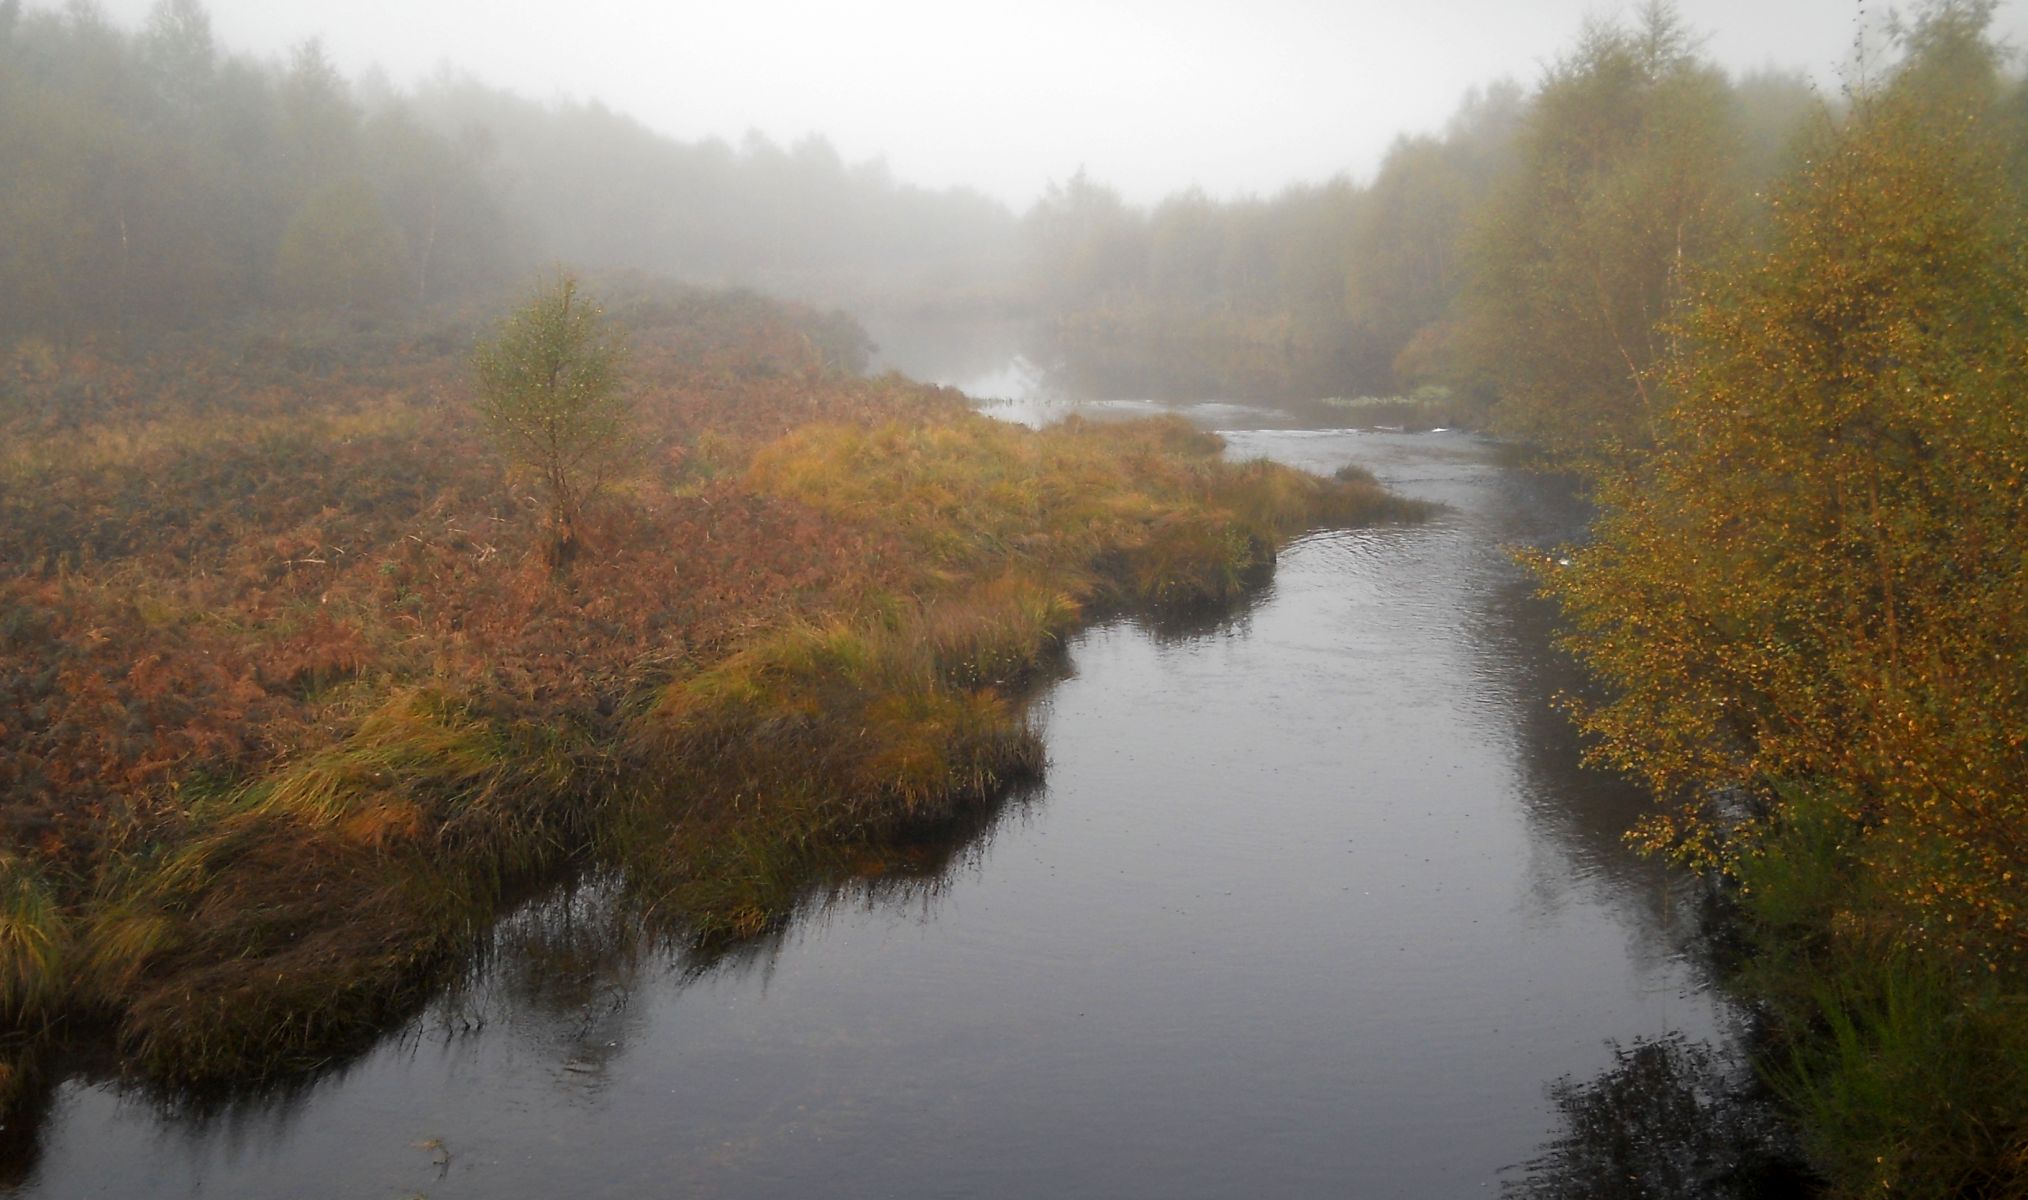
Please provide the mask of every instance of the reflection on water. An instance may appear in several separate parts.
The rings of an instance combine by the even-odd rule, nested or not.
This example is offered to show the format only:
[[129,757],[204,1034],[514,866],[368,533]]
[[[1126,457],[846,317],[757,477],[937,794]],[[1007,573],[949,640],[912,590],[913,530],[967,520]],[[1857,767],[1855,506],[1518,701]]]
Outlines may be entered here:
[[1612,1067],[1582,1083],[1565,1076],[1549,1089],[1563,1122],[1560,1133],[1503,1185],[1502,1195],[1519,1200],[1768,1200],[1810,1195],[1811,1184],[1795,1148],[1782,1135],[1768,1095],[1737,1058],[1675,1034],[1614,1048]]
[[1403,491],[1448,506],[1425,527],[1317,533],[1288,548],[1270,587],[1240,610],[1191,624],[1110,623],[1073,639],[1069,674],[1037,703],[1051,764],[1039,790],[968,827],[841,868],[772,935],[707,958],[667,942],[611,881],[594,880],[516,913],[468,983],[364,1058],[294,1090],[203,1110],[168,1106],[88,1075],[62,1083],[25,1195],[807,1195],[1451,1195],[1494,1186],[1559,1126],[1544,1082],[1617,1069],[1606,1039],[1723,1037],[1731,1023],[1686,947],[1691,916],[1657,871],[1618,846],[1639,797],[1575,765],[1573,740],[1550,697],[1575,683],[1504,544],[1565,536],[1582,516],[1566,489],[1498,467],[1487,444],[1465,436],[1245,429],[1224,423],[1233,455],[1263,454],[1326,471],[1357,460]]

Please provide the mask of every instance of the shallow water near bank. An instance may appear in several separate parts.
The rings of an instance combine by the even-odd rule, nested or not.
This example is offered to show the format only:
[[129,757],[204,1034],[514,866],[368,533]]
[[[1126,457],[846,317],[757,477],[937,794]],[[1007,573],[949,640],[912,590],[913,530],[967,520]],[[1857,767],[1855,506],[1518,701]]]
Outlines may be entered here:
[[1045,784],[963,839],[816,898],[782,935],[708,966],[617,938],[594,885],[519,913],[479,980],[355,1062],[285,1093],[173,1110],[107,1081],[64,1083],[13,1195],[98,1196],[1164,1195],[1454,1195],[1496,1190],[1503,1169],[1531,1157],[1556,1124],[1547,1084],[1610,1066],[1609,1038],[1721,1035],[1731,1020],[1694,957],[1691,894],[1617,841],[1641,803],[1631,787],[1576,767],[1576,739],[1549,699],[1579,679],[1549,648],[1549,620],[1503,547],[1575,534],[1583,512],[1558,483],[1499,466],[1493,445],[1466,435],[1274,429],[1275,413],[1199,409],[1196,418],[1228,430],[1230,451],[1327,471],[1357,461],[1402,492],[1449,506],[1424,526],[1313,534],[1287,550],[1270,587],[1237,612],[1180,627],[1117,621],[1074,638],[1068,678],[1049,686],[1036,705],[1051,760]]

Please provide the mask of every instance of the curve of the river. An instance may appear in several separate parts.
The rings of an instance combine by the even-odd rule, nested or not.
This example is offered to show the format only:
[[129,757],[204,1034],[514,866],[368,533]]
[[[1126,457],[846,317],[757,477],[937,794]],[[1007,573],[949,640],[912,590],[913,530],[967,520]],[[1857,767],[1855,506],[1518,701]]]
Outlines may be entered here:
[[[13,1194],[38,1197],[1177,1196],[1457,1196],[1490,1193],[1555,1127],[1546,1084],[1609,1065],[1608,1039],[1715,1034],[1730,1020],[1690,954],[1688,899],[1617,840],[1641,802],[1627,786],[1578,768],[1576,740],[1550,700],[1577,680],[1551,649],[1549,622],[1505,548],[1573,535],[1582,511],[1557,484],[1500,466],[1493,446],[1469,435],[1249,429],[1227,434],[1234,456],[1264,455],[1323,471],[1359,461],[1400,491],[1448,506],[1426,525],[1309,535],[1286,551],[1270,588],[1239,613],[1186,630],[1118,622],[1083,632],[1069,648],[1070,673],[1037,701],[1051,759],[1045,783],[929,871],[836,889],[774,941],[707,968],[610,945],[593,888],[522,913],[481,982],[348,1067],[289,1092],[200,1111],[168,1108],[108,1081],[65,1083]],[[1199,410],[1226,427],[1272,421],[1259,413]]]

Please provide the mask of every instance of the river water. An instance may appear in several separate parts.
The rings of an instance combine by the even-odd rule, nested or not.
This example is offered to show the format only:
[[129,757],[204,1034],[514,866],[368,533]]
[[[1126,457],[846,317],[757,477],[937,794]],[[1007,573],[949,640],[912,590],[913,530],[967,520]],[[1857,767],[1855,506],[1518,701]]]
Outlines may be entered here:
[[1546,1085],[1611,1065],[1610,1039],[1725,1036],[1732,1020],[1695,959],[1691,895],[1618,843],[1641,801],[1626,785],[1578,767],[1575,737],[1550,700],[1580,681],[1550,647],[1550,621],[1505,550],[1575,535],[1583,513],[1564,487],[1501,465],[1494,446],[1469,434],[1293,429],[1274,411],[1233,405],[1191,409],[1241,456],[1264,455],[1324,472],[1357,461],[1403,492],[1447,506],[1426,525],[1309,535],[1286,550],[1271,585],[1242,610],[1183,629],[1121,621],[1082,632],[1035,709],[1050,755],[1045,782],[958,843],[924,849],[922,868],[831,889],[778,937],[714,964],[627,945],[607,926],[595,886],[519,915],[480,980],[355,1062],[286,1092],[201,1108],[168,1106],[105,1080],[67,1082],[9,1194],[34,1197],[1235,1196],[1460,1196],[1493,1194],[1557,1127]]

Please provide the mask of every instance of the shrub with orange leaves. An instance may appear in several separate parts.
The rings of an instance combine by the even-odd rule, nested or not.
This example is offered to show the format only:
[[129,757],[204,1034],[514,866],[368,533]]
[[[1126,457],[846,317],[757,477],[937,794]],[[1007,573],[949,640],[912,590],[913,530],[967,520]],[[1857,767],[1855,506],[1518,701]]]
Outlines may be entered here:
[[2025,419],[2028,267],[2020,205],[2006,179],[1990,93],[1961,78],[1940,89],[1917,77],[1868,100],[1842,128],[1825,130],[1820,148],[1777,206],[1771,251],[1730,279],[1713,281],[1688,317],[1664,378],[1675,398],[1658,450],[1639,472],[1610,482],[1595,542],[1545,579],[1577,623],[1572,645],[1617,688],[1617,699],[1584,715],[1603,758],[1643,773],[1663,792],[1692,802],[1649,826],[1651,840],[1708,855],[1718,829],[1695,802],[1716,792],[1764,794],[1775,784],[1799,784],[1843,796],[1864,861],[1899,896],[1908,936],[1942,943],[2016,971],[2028,962],[2028,733],[2028,423]]
[[1592,543],[1540,568],[1574,626],[1568,643],[1611,687],[1609,700],[1579,713],[1599,759],[1645,776],[1666,803],[1638,832],[1640,842],[1731,873],[1757,954],[1745,977],[1788,1045],[1766,1067],[1799,1116],[1805,1144],[1837,1196],[2028,1194],[2028,699],[2028,308],[2028,221],[2007,169],[2008,127],[1982,0],[1936,0],[1905,32],[1911,55],[1881,90],[1863,95],[1840,125],[1827,118],[1803,169],[1775,199],[1769,245],[1701,287],[1655,380],[1672,397],[1652,455],[1604,483]]

